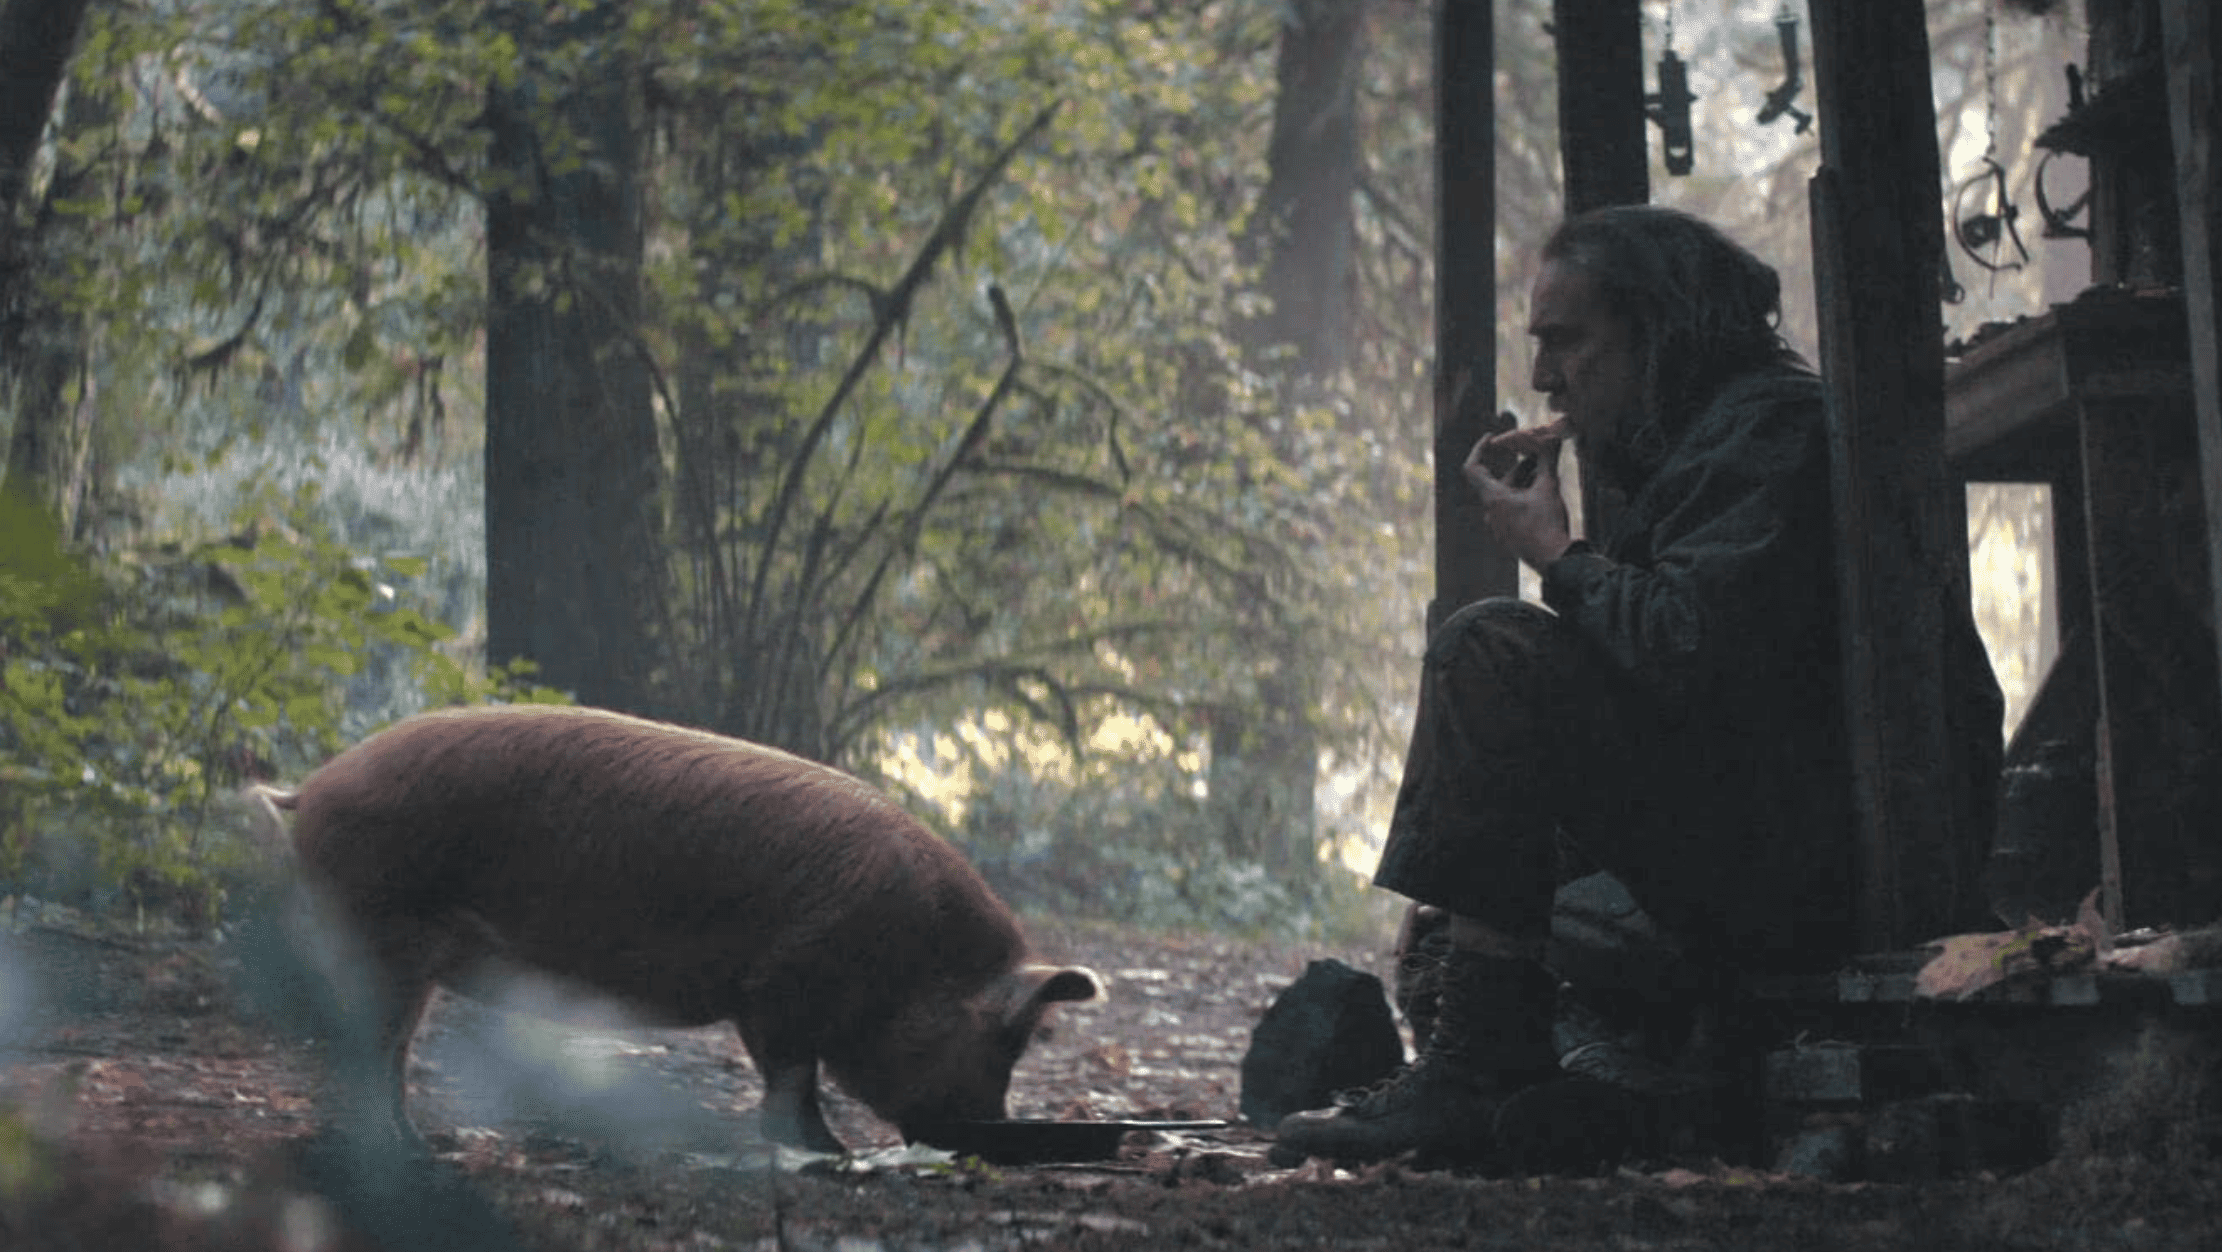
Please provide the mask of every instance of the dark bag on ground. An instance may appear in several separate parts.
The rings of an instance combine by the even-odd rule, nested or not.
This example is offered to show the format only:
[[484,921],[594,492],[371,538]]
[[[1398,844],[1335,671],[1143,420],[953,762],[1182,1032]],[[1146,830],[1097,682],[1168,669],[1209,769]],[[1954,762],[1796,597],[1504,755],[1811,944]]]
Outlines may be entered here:
[[1404,1063],[1404,1048],[1380,979],[1332,958],[1311,961],[1303,975],[1281,992],[1254,1028],[1250,1047],[1242,1062],[1240,1107],[1243,1117],[1254,1125],[1272,1127],[1291,1112],[1328,1106],[1338,1090],[1364,1086],[1394,1071]]

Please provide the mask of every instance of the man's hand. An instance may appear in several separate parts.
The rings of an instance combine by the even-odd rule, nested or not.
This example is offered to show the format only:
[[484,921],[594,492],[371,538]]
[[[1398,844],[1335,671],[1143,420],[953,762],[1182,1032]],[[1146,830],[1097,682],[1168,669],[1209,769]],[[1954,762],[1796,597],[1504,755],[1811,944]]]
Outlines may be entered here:
[[[1521,561],[1540,571],[1572,544],[1570,521],[1561,493],[1558,472],[1559,451],[1567,434],[1562,421],[1487,436],[1477,442],[1461,469],[1481,500],[1484,523],[1497,541]],[[1532,481],[1521,482],[1530,464],[1533,471]]]

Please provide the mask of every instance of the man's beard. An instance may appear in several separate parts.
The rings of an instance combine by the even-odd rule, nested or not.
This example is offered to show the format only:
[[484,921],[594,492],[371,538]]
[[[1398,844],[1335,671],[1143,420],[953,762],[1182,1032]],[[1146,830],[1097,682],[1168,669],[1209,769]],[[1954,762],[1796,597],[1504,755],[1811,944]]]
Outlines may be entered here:
[[1624,494],[1633,495],[1663,462],[1671,445],[1665,432],[1656,422],[1638,417],[1629,417],[1615,423],[1607,436],[1584,436],[1576,441],[1585,471],[1594,471],[1606,482]]

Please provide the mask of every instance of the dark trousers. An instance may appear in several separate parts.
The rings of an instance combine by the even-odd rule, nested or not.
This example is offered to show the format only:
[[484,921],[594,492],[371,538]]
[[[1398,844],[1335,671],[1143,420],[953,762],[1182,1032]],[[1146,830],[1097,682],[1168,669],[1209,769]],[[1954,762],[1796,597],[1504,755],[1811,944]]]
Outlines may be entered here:
[[1676,817],[1689,786],[1676,762],[1686,750],[1657,706],[1568,624],[1540,605],[1494,598],[1462,608],[1434,633],[1425,656],[1414,731],[1375,885],[1464,916],[1524,941],[1548,938],[1554,889],[1571,874],[1602,868],[1621,880],[1670,936],[1704,947],[1725,875],[1734,880],[1735,833]]

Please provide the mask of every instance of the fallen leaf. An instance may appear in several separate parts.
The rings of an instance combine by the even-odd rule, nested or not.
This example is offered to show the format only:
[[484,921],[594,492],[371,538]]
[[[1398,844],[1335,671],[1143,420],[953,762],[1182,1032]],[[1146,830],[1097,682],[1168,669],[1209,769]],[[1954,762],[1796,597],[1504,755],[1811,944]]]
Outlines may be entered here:
[[2045,976],[2090,968],[2096,958],[2099,947],[2093,933],[2080,926],[2028,926],[2012,931],[1948,936],[1928,944],[1938,953],[1918,971],[1915,993],[1922,998],[1964,1001],[1988,988],[2018,978]]
[[2189,948],[2182,935],[2170,934],[2136,947],[2115,949],[2104,960],[2109,969],[2125,970],[2154,975],[2172,974],[2189,966]]
[[2110,931],[2100,909],[2101,888],[2094,887],[2083,900],[2079,907],[2076,928],[2082,931],[2089,937],[2097,956],[2103,958],[2110,954],[2112,947]]

